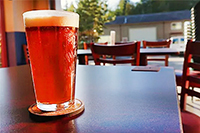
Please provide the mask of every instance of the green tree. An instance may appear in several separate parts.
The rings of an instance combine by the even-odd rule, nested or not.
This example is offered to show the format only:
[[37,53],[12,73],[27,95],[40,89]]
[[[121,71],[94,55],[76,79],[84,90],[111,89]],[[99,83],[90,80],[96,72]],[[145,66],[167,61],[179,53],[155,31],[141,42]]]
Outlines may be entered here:
[[135,5],[134,4],[129,1],[131,0],[120,0],[118,5],[115,11],[108,11],[111,12],[115,15],[117,16],[126,15],[130,15],[133,11],[135,7]]
[[189,10],[200,0],[141,0],[141,2],[137,4],[136,5],[134,9],[134,10],[131,11],[130,14],[144,14],[151,13],[166,12],[182,10]]
[[166,12],[182,10],[189,10],[200,0],[141,0],[140,2],[136,3],[131,3],[130,0],[120,0],[118,5],[115,11],[111,11],[117,16],[126,15],[143,14],[151,13]]
[[79,42],[85,41],[88,42],[94,41],[92,42],[97,42],[99,38],[100,37],[98,36],[103,34],[104,23],[109,22],[109,19],[111,19],[109,16],[107,6],[108,6],[105,1],[93,0],[80,0],[79,4],[78,2],[78,7],[76,10],[76,11],[80,16],[79,34]]
[[126,8],[125,10],[126,6],[127,0],[120,0],[116,10],[115,11],[115,12],[117,16],[124,15],[125,15],[125,12]]
[[133,13],[131,12],[135,10],[135,5],[132,3],[129,2],[126,4],[125,15],[131,15]]
[[68,7],[67,11],[76,12],[76,9],[72,3],[69,8]]

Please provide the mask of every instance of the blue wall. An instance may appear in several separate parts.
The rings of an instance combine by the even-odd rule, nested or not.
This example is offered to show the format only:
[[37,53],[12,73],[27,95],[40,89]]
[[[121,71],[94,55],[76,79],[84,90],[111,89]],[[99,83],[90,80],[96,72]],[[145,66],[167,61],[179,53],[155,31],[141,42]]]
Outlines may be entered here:
[[25,32],[8,32],[6,33],[7,47],[8,54],[9,66],[24,65],[25,63],[26,65],[25,58],[22,46],[24,44],[26,44],[26,39]]

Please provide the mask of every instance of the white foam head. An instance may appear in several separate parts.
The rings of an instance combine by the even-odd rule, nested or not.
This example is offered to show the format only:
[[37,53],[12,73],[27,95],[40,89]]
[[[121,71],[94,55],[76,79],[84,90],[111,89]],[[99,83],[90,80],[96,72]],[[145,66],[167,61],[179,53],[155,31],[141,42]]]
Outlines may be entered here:
[[65,11],[49,10],[36,10],[34,11],[30,11],[23,13],[23,15],[25,27],[29,27],[46,26],[64,26],[77,27],[78,29],[79,25],[79,15],[77,13]]

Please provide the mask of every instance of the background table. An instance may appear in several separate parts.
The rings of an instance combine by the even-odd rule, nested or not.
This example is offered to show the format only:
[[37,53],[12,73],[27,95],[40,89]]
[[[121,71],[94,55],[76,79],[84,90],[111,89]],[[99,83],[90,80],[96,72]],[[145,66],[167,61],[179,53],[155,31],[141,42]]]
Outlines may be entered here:
[[140,65],[145,66],[147,65],[147,61],[145,60],[147,60],[147,56],[150,55],[176,55],[180,54],[180,51],[176,50],[177,49],[167,48],[148,48],[144,49],[146,48],[141,48],[140,51]]
[[91,49],[78,49],[77,53],[78,59],[80,65],[85,65],[85,56],[92,56],[92,52]]
[[30,118],[27,109],[29,106],[35,102],[29,66],[26,65],[17,67],[5,68],[0,68],[0,126],[0,132],[60,132],[58,133],[67,132],[84,132],[88,133],[93,132],[166,132],[182,132],[176,89],[174,73],[173,69],[167,68],[163,68],[158,72],[141,72],[131,71],[132,66],[88,66],[82,65],[78,66],[77,71],[76,97],[85,103],[85,111],[77,118],[70,120],[64,117],[45,122],[36,122]]
[[[170,48],[148,48],[150,49],[146,48],[148,49],[141,48],[140,51],[140,65],[146,66],[147,65],[146,63],[147,55],[178,55],[180,52],[178,50]],[[85,50],[83,49],[79,49],[77,53],[78,53],[79,64],[83,64],[81,65],[85,64],[85,58],[86,54],[88,56],[92,56],[92,53],[90,49]]]

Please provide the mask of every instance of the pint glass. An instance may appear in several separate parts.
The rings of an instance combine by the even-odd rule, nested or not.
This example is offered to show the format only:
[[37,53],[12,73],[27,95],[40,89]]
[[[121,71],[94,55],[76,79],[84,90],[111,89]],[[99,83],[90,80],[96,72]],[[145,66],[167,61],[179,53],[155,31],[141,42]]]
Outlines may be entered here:
[[34,11],[29,11],[24,13],[23,16],[25,26],[26,36],[29,54],[31,70],[37,107],[43,111],[55,111],[60,110],[69,106],[74,103],[75,97],[75,87],[76,71],[77,49],[78,34],[79,20],[79,15],[73,12],[50,10],[38,10]]

